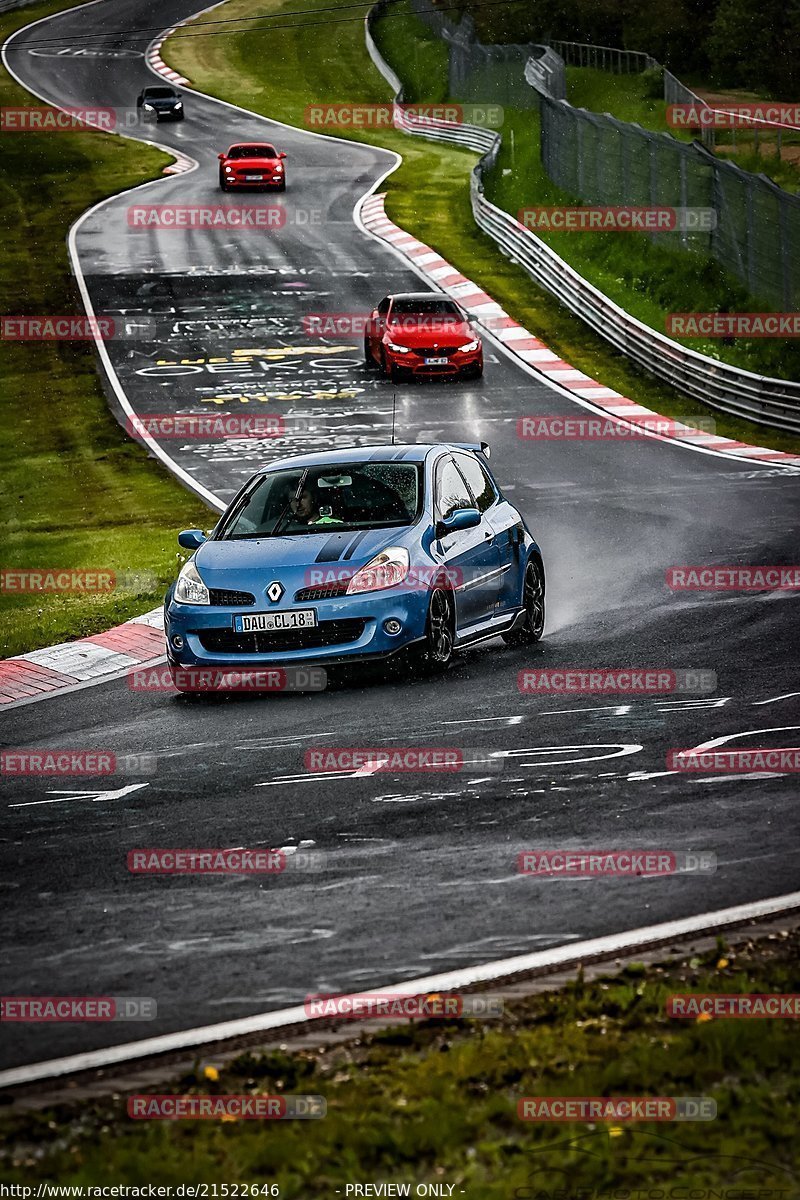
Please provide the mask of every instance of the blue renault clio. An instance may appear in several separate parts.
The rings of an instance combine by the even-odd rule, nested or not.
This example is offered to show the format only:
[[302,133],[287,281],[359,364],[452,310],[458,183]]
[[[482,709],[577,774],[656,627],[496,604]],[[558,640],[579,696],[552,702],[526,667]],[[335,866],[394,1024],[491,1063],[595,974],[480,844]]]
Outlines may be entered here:
[[518,510],[503,496],[488,466],[489,448],[483,443],[371,446],[286,458],[261,469],[245,484],[207,538],[199,529],[181,532],[178,544],[194,552],[165,597],[165,624],[168,661],[178,688],[188,668],[219,668],[239,671],[276,665],[331,665],[385,658],[403,652],[413,668],[424,674],[445,670],[455,652],[498,634],[511,645],[539,641],[545,624],[545,578],[541,552]]

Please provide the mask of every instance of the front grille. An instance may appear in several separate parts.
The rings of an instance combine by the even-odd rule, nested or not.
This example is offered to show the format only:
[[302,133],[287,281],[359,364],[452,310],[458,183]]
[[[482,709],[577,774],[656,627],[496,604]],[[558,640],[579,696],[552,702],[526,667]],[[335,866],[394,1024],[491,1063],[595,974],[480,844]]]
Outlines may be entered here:
[[343,619],[323,622],[316,628],[239,633],[229,629],[207,630],[198,631],[199,640],[205,650],[212,653],[261,654],[282,651],[313,649],[348,643],[357,640],[362,636],[366,623],[364,619]]
[[456,347],[439,347],[437,348],[415,348],[415,353],[422,357],[452,357],[456,352]]
[[307,587],[296,592],[294,598],[295,602],[302,602],[315,601],[339,597],[345,594],[350,580],[345,579],[324,584]]
[[224,589],[213,589],[209,589],[210,605],[215,606],[251,606],[255,604],[255,596],[249,592]]

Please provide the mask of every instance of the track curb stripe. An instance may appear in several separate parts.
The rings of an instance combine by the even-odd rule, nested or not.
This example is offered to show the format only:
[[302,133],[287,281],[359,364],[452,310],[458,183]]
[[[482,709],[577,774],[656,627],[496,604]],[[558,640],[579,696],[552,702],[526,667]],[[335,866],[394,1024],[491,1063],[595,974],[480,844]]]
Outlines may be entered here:
[[70,689],[76,684],[98,680],[164,656],[163,611],[159,608],[96,635],[34,651],[12,658],[0,661],[0,706]]
[[478,325],[483,324],[482,318],[491,317],[490,331],[509,353],[531,366],[549,380],[623,424],[647,425],[658,421],[657,436],[695,447],[700,444],[704,450],[724,457],[800,467],[800,455],[747,444],[720,435],[704,433],[676,419],[665,417],[633,401],[574,368],[503,310],[481,286],[465,277],[430,247],[396,225],[385,214],[385,193],[372,193],[361,202],[359,216],[366,229],[408,259],[418,273],[430,279],[434,285],[448,293],[468,311]]

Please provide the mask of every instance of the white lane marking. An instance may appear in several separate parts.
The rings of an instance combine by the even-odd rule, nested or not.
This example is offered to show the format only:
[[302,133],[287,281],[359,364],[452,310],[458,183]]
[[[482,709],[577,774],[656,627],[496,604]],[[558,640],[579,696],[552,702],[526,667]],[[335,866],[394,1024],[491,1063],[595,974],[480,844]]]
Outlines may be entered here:
[[800,696],[800,692],[792,692],[756,702],[752,702],[754,706],[768,705],[786,699]]
[[614,706],[595,706],[565,710],[547,710],[537,715],[558,715],[562,713],[572,714],[574,713],[597,712],[611,712],[617,715],[625,715],[631,712],[633,706],[630,704],[622,704]]
[[[800,908],[800,891],[706,913],[558,946],[513,957],[402,981],[371,990],[369,995],[415,995],[450,991],[538,969],[572,966],[591,957],[610,956],[657,943]],[[298,1024],[310,1026],[317,1018],[308,1016],[304,1004],[145,1039],[129,1043],[0,1071],[0,1088],[73,1074],[80,1071],[95,1070],[151,1056]]]
[[60,797],[59,799],[25,802],[10,804],[8,808],[17,808],[62,803],[78,799],[91,799],[95,802],[116,799],[149,786],[148,782],[144,782],[125,786],[117,790],[100,791],[56,790],[49,790],[48,794]]
[[[767,733],[792,731],[800,729],[800,725],[789,725],[751,730],[721,736],[695,746],[693,750],[700,752],[712,749],[737,739]],[[798,749],[795,747],[781,747],[781,749]]]
[[504,722],[510,725],[517,725],[523,722],[527,719],[525,715],[516,715],[507,717],[489,717],[469,719],[448,720],[439,722],[442,725],[459,725],[472,723],[485,724],[491,722]]

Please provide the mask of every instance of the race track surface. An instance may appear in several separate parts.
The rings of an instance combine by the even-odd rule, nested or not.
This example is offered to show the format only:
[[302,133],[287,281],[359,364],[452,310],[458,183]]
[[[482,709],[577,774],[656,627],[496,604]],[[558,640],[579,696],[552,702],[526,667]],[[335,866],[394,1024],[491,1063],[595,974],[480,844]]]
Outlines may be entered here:
[[[666,751],[732,735],[740,746],[793,746],[800,726],[797,598],[791,593],[671,593],[664,574],[674,564],[797,562],[798,473],[736,462],[656,440],[532,442],[516,438],[516,421],[523,414],[577,415],[578,406],[489,346],[485,378],[469,384],[391,385],[364,369],[359,339],[310,337],[302,317],[323,311],[365,312],[386,292],[421,288],[418,276],[353,222],[353,205],[395,161],[387,152],[282,127],[188,92],[185,122],[130,131],[189,154],[200,166],[101,205],[81,226],[76,244],[94,308],[146,333],[107,344],[114,368],[136,413],[269,413],[285,418],[286,437],[238,442],[164,441],[164,448],[192,478],[226,502],[258,464],[294,451],[388,441],[395,390],[398,441],[486,440],[500,484],[525,514],[546,554],[549,620],[544,641],[529,651],[489,642],[461,658],[445,678],[425,682],[371,672],[318,694],[195,700],[130,689],[125,678],[4,713],[3,745],[156,754],[156,773],[101,780],[5,780],[1,935],[8,950],[4,994],[153,996],[159,1019],[143,1025],[17,1025],[0,1037],[2,1064],[9,1066],[295,1004],[310,992],[352,991],[796,890],[797,783],[792,775],[690,776],[666,772]],[[58,105],[131,107],[141,86],[156,82],[142,55],[153,34],[119,37],[123,56],[77,54],[93,31],[161,28],[191,14],[198,1],[104,0],[17,34],[7,61],[30,88]],[[516,873],[519,850],[556,845],[593,848],[633,846],[716,853],[717,873],[651,879],[535,880]],[[529,666],[693,668],[717,672],[718,688],[711,696],[567,697],[520,695],[517,672]],[[131,877],[125,858],[132,847],[292,847],[304,844],[320,854],[316,869],[250,877]],[[444,746],[506,753],[460,774],[316,777],[303,766],[309,746]],[[128,225],[128,207],[141,202],[284,204],[286,223],[267,234],[138,230]],[[270,139],[288,154],[286,196],[223,197],[217,188],[217,152],[245,138]]]

